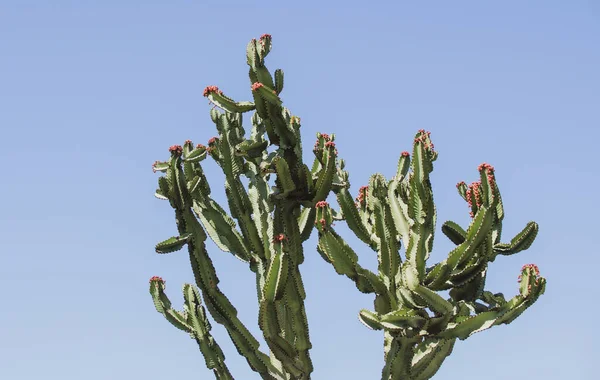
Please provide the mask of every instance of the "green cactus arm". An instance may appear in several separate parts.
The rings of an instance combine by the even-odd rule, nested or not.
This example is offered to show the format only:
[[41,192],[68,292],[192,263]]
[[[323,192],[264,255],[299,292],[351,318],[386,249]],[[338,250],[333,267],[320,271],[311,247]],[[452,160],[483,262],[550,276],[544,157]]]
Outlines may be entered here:
[[274,73],[275,81],[274,85],[275,91],[279,94],[282,92],[284,84],[284,74],[282,70],[280,69],[276,69]]
[[454,244],[458,245],[463,243],[466,239],[467,232],[460,226],[456,223],[451,221],[446,221],[442,226],[441,230]]
[[405,247],[408,247],[410,239],[410,226],[411,222],[408,215],[408,207],[402,200],[398,194],[401,182],[398,178],[396,178],[389,182],[388,191],[388,201],[390,206],[391,214],[393,218],[397,233],[400,237]]
[[461,283],[451,280],[453,287],[450,291],[449,294],[453,300],[458,301],[464,300],[465,301],[473,302],[481,296],[484,290],[487,272],[487,263],[482,259],[483,266],[476,272],[468,280]]
[[181,236],[172,237],[156,244],[155,249],[156,253],[164,254],[173,252],[178,251],[184,247],[188,242],[191,236],[190,234],[185,234]]
[[192,333],[193,327],[187,322],[187,317],[183,311],[183,313],[172,309],[170,300],[169,299],[164,292],[165,286],[164,281],[159,277],[154,276],[150,280],[150,291],[156,310],[160,313],[174,326],[179,329],[188,333]]
[[394,335],[387,331],[384,335],[384,353],[385,365],[382,371],[382,380],[397,380],[412,379],[411,374],[411,365],[414,354],[413,347],[418,339],[414,338],[403,337],[398,335]]
[[433,377],[437,372],[444,361],[452,352],[456,339],[425,338],[423,342],[419,343],[415,349],[415,355],[413,356],[412,363],[411,374],[415,380],[427,380]]
[[243,169],[243,159],[237,155],[235,146],[243,141],[243,129],[240,124],[239,113],[236,117],[229,114],[219,114],[215,116],[217,128],[223,134],[221,139],[213,139],[211,143],[211,153],[218,151],[219,157],[218,162],[222,169],[225,175],[225,189],[231,214],[238,222],[240,227],[241,232],[249,247],[253,251],[261,257],[264,256],[263,244],[258,234],[256,227],[251,218],[251,203],[247,193],[239,177],[242,173]]
[[517,234],[511,241],[509,244],[495,244],[493,248],[495,253],[505,255],[511,255],[520,252],[529,248],[534,241],[537,235],[539,228],[537,223],[533,222],[529,222],[522,231]]
[[269,217],[274,207],[268,202],[269,196],[269,185],[266,179],[257,173],[258,168],[252,168],[247,174],[249,180],[248,191],[248,195],[252,210],[253,220],[257,234],[262,245],[262,252],[264,252],[266,260],[270,260],[270,256],[273,249],[272,244],[274,236],[273,223],[273,219]]
[[289,279],[288,279],[285,302],[290,312],[290,317],[291,327],[294,337],[294,346],[298,353],[299,362],[302,363],[302,367],[305,374],[310,374],[313,370],[313,365],[308,351],[312,348],[312,344],[310,340],[308,321],[304,304],[306,296],[302,279],[298,266],[291,266]]
[[228,217],[217,203],[208,197],[204,203],[194,201],[193,210],[210,238],[222,251],[233,253],[236,257],[245,262],[249,261],[250,253],[245,241],[235,227],[235,222]]
[[262,258],[265,254],[263,242],[260,237],[256,226],[251,217],[252,207],[248,194],[239,179],[227,178],[225,185],[225,190],[227,197],[231,214],[238,222],[243,236],[252,251]]
[[233,377],[225,363],[225,357],[220,347],[210,333],[211,326],[206,316],[204,308],[201,304],[200,294],[196,288],[189,284],[185,284],[183,289],[184,295],[184,299],[188,317],[188,322],[193,328],[192,335],[196,340],[205,359],[206,366],[214,372],[216,379],[223,380],[233,380]]
[[408,179],[410,194],[408,208],[408,216],[413,222],[410,227],[410,235],[408,245],[406,249],[406,255],[407,261],[416,268],[420,281],[424,278],[426,271],[426,261],[429,257],[433,247],[434,232],[436,220],[436,211],[433,199],[433,195],[429,175],[433,169],[433,162],[437,159],[437,154],[433,149],[433,144],[429,137],[429,133],[422,130],[416,134],[413,146],[413,157],[411,164],[413,174]]
[[318,242],[317,249],[325,261],[332,264],[336,272],[340,275],[345,275],[353,280],[357,277],[356,273],[357,257],[356,253],[347,245],[339,241],[337,234],[335,236],[332,231],[328,231],[325,233],[321,233]]
[[377,330],[382,329],[393,332],[403,332],[409,328],[418,329],[422,328],[426,324],[427,320],[414,309],[409,309],[401,308],[382,315],[363,309],[359,313],[359,320],[369,328]]
[[187,244],[190,257],[190,261],[196,282],[201,291],[207,307],[214,320],[225,327],[238,351],[247,361],[251,368],[265,378],[271,378],[276,369],[271,364],[267,355],[260,351],[258,342],[239,319],[235,308],[221,291],[218,286],[219,281],[214,267],[208,255],[204,242],[207,237],[198,221],[190,211],[186,211],[184,215],[186,227],[192,235],[191,241]]
[[293,180],[290,171],[290,169],[285,159],[279,157],[274,160],[275,168],[277,175],[277,182],[281,185],[282,189],[281,196],[285,196],[296,189],[296,185]]
[[263,299],[259,305],[259,326],[263,333],[266,342],[273,355],[281,364],[285,371],[299,379],[303,374],[303,363],[298,360],[298,353],[294,346],[279,334],[283,329],[279,321],[281,319],[278,314],[277,305],[273,302]]
[[342,213],[343,217],[351,231],[354,232],[355,236],[365,243],[371,246],[372,242],[371,235],[359,214],[357,207],[350,193],[347,188],[341,188],[336,193],[336,197]]
[[[280,106],[282,105],[282,102],[273,86],[267,86],[261,82],[259,77],[259,82],[256,82],[252,89],[253,91],[257,91],[260,96],[268,103],[273,105]],[[256,83],[262,84],[259,87]]]
[[493,219],[492,213],[483,205],[477,213],[471,223],[466,234],[466,240],[449,253],[447,258],[433,267],[427,274],[425,280],[425,285],[433,290],[440,290],[447,289],[446,284],[450,277],[450,274],[460,265],[469,261],[478,247],[485,238],[487,234],[491,231]]
[[298,219],[298,223],[302,240],[302,241],[306,241],[311,235],[314,227],[313,223],[315,219],[316,212],[315,208],[309,207],[305,207],[301,212],[300,216]]
[[397,239],[396,231],[389,206],[384,202],[378,202],[375,207],[374,218],[375,219],[374,228],[375,233],[379,241],[378,253],[379,267],[380,275],[384,276],[386,282],[391,290],[396,289],[401,261],[399,253],[399,243]]
[[329,145],[324,147],[324,151],[321,157],[323,161],[322,167],[319,171],[317,179],[314,186],[315,188],[315,194],[311,202],[316,203],[325,200],[331,190],[333,178],[336,168],[336,158],[337,154],[335,149],[335,145]]
[[545,278],[539,276],[539,272],[536,266],[532,265],[527,265],[522,268],[521,278],[520,293],[507,302],[500,306],[491,310],[483,312],[473,316],[460,316],[456,318],[454,322],[448,324],[447,329],[438,335],[442,338],[457,338],[463,340],[476,333],[490,328],[495,325],[505,324],[509,324],[534,303],[545,290],[546,284]]
[[247,157],[249,159],[253,159],[262,157],[264,153],[268,146],[268,141],[262,139],[258,141],[250,140],[245,140],[235,146],[235,154],[239,156]]
[[271,257],[263,291],[263,298],[270,302],[274,302],[282,297],[288,278],[288,273],[290,264],[288,255],[283,251],[282,244],[278,244],[276,247],[276,251]]
[[168,161],[155,161],[152,165],[153,171],[154,173],[159,172],[165,173],[169,168],[170,166],[170,162]]
[[185,155],[183,161],[186,163],[198,163],[206,159],[207,155],[207,150],[205,146],[204,145],[200,145],[195,149],[191,150],[188,154]]
[[215,91],[209,91],[207,96],[210,101],[218,107],[226,111],[234,113],[240,113],[247,112],[251,111],[255,109],[254,103],[246,101],[236,102],[232,99],[226,96],[219,90]]

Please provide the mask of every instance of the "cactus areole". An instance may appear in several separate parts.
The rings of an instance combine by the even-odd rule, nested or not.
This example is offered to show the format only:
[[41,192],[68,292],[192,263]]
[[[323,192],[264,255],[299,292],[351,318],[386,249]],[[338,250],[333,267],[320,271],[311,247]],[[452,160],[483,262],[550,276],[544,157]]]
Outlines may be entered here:
[[[314,159],[310,166],[303,161],[299,118],[282,105],[283,70],[268,72],[264,61],[271,49],[271,36],[266,34],[249,42],[246,50],[252,101],[236,101],[228,97],[217,86],[207,86],[203,94],[213,106],[209,114],[219,134],[208,141],[208,147],[190,142],[169,147],[170,157],[165,161],[156,161],[152,166],[153,172],[161,172],[155,197],[168,201],[174,212],[178,234],[157,244],[156,253],[164,254],[187,248],[195,283],[183,285],[184,307],[182,311],[173,308],[165,292],[165,282],[159,277],[150,278],[150,290],[156,309],[173,325],[189,334],[197,343],[208,367],[218,379],[233,379],[220,346],[212,335],[208,316],[227,331],[238,352],[263,379],[310,379],[313,368],[310,352],[312,346],[305,308],[305,293],[301,268],[304,258],[303,244],[315,229],[318,237],[317,251],[336,273],[350,279],[359,291],[374,296],[373,308],[358,311],[358,319],[369,328],[383,331],[383,379],[428,379],[434,376],[444,361],[452,352],[455,342],[496,325],[511,323],[544,293],[546,282],[534,264],[524,265],[518,278],[519,293],[507,301],[503,294],[485,290],[488,267],[499,255],[512,255],[530,247],[538,233],[538,225],[533,221],[508,242],[502,239],[503,206],[493,167],[485,162],[478,167],[479,179],[470,185],[459,181],[457,188],[472,218],[468,227],[447,220],[440,229],[455,246],[441,263],[429,263],[437,220],[430,178],[437,155],[429,132],[421,130],[415,134],[411,152],[401,151],[395,176],[388,180],[381,174],[372,174],[368,184],[351,193],[348,172],[338,154],[334,134],[318,133],[313,149]],[[258,340],[239,318],[237,309],[219,287],[219,279],[206,248],[207,239],[247,264],[256,277],[259,327],[267,347],[260,347]],[[378,256],[378,269],[374,272],[360,265],[357,253],[334,228],[333,220],[345,222],[353,234]],[[213,198],[202,164],[210,156],[223,171],[229,213]],[[251,114],[249,126],[242,126],[243,113]],[[337,211],[326,200],[330,195],[337,200]],[[307,254],[316,254],[314,247]]]

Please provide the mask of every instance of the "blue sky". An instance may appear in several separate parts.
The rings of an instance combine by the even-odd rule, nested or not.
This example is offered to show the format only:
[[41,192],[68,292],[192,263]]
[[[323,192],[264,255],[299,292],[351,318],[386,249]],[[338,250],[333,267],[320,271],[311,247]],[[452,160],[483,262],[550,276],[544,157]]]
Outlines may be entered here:
[[[467,207],[454,189],[457,181],[476,181],[479,162],[494,164],[506,211],[504,235],[508,240],[531,219],[540,223],[540,235],[529,251],[495,261],[490,270],[487,288],[511,296],[516,294],[519,269],[525,263],[536,262],[548,280],[547,294],[510,326],[495,327],[458,343],[436,379],[592,379],[592,358],[598,357],[597,302],[597,197],[600,178],[594,159],[600,134],[600,6],[594,1],[415,2],[403,3],[302,2],[302,6],[284,6],[262,1],[261,8],[225,2],[155,1],[3,1],[0,6],[0,117],[3,184],[0,188],[0,275],[3,280],[3,301],[0,307],[0,366],[3,379],[92,380],[190,377],[211,378],[195,343],[156,313],[148,291],[148,278],[162,275],[174,305],[182,306],[181,285],[193,279],[185,252],[157,256],[154,244],[176,233],[171,206],[153,197],[158,175],[152,174],[151,162],[168,158],[167,147],[189,139],[203,144],[216,133],[201,89],[214,83],[235,99],[251,99],[244,52],[247,41],[264,33],[273,34],[273,49],[266,63],[271,70],[282,68],[287,76],[282,100],[302,121],[307,160],[317,131],[337,134],[337,149],[346,160],[355,192],[376,171],[392,177],[400,151],[409,150],[416,130],[430,130],[439,155],[432,178],[439,222],[432,263],[442,259],[452,245],[438,230],[442,222],[449,219],[465,225],[469,220]],[[317,255],[315,234],[305,245],[306,260],[302,267],[308,296],[306,305],[311,328],[315,379],[377,379],[382,366],[382,333],[366,329],[356,318],[360,308],[372,308],[372,298],[361,294]],[[224,291],[238,308],[241,319],[259,336],[253,277],[247,266],[209,245]],[[237,379],[257,379],[237,353],[221,327],[215,324],[212,332],[226,353],[228,364]],[[376,256],[343,230],[367,267],[376,267]],[[216,165],[206,165],[215,190],[222,184]]]

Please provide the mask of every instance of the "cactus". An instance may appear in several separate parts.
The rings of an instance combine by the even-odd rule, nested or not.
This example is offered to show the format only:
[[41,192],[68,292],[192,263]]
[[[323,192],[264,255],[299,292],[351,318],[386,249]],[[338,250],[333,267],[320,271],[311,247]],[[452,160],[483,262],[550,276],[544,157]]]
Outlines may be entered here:
[[[153,163],[153,171],[164,173],[159,179],[155,197],[168,201],[174,210],[178,234],[157,244],[156,253],[165,254],[187,248],[196,285],[184,284],[184,311],[174,310],[164,291],[165,283],[159,276],[150,279],[150,290],[156,309],[172,324],[196,340],[209,368],[217,379],[233,379],[225,363],[225,356],[213,337],[206,309],[214,321],[225,328],[238,352],[263,379],[310,379],[313,368],[310,353],[311,345],[304,303],[306,297],[300,267],[304,260],[303,244],[316,228],[318,235],[317,251],[338,273],[352,280],[360,292],[375,294],[374,310],[360,310],[359,319],[366,327],[384,332],[384,366],[381,379],[429,379],[452,352],[456,341],[493,326],[512,322],[544,292],[546,283],[535,264],[525,265],[521,272],[519,294],[507,301],[502,294],[484,290],[488,266],[499,255],[511,255],[530,247],[539,227],[532,221],[508,243],[500,241],[504,212],[493,166],[486,164],[479,165],[480,180],[468,186],[463,181],[457,185],[460,196],[467,202],[472,220],[466,229],[451,221],[442,224],[442,231],[456,246],[441,263],[426,266],[432,249],[436,219],[430,177],[437,155],[429,133],[422,130],[415,135],[412,153],[402,152],[395,177],[388,181],[381,173],[371,176],[369,184],[360,188],[356,200],[350,193],[350,184],[344,161],[338,157],[334,136],[319,132],[313,150],[315,158],[310,168],[303,162],[299,118],[282,106],[283,72],[276,69],[272,77],[264,61],[271,49],[271,35],[265,35],[248,43],[247,56],[253,101],[236,101],[228,97],[217,86],[207,86],[203,94],[214,106],[209,113],[219,134],[206,143],[194,146],[191,141],[169,147],[170,159]],[[269,352],[262,352],[258,341],[238,318],[236,309],[219,287],[219,280],[205,245],[209,236],[218,248],[246,263],[255,275],[259,308],[258,323]],[[374,273],[358,264],[358,255],[333,228],[333,222],[343,220],[358,238],[378,255],[378,272]],[[201,163],[210,156],[224,172],[229,214],[211,195],[211,190]],[[242,124],[242,115],[253,110],[251,134],[247,135]],[[327,201],[329,195],[335,195],[340,210],[334,210]],[[449,298],[438,293],[447,290]]]

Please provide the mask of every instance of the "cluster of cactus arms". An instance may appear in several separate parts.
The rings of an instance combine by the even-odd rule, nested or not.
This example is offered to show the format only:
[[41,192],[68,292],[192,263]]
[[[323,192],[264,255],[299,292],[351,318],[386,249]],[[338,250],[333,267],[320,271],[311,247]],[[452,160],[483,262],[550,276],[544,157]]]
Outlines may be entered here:
[[[239,353],[263,379],[310,379],[313,368],[310,353],[311,345],[304,303],[306,297],[300,267],[304,260],[303,244],[316,228],[318,235],[317,251],[338,273],[352,280],[360,292],[374,294],[374,310],[360,310],[359,318],[367,327],[384,332],[384,364],[382,379],[429,379],[437,372],[444,359],[451,354],[455,341],[496,325],[511,323],[544,292],[546,282],[534,264],[525,265],[520,273],[520,293],[508,301],[502,294],[484,290],[488,266],[499,255],[511,255],[528,248],[535,238],[539,227],[532,221],[508,243],[502,242],[501,235],[504,211],[493,167],[487,164],[479,165],[480,180],[468,186],[462,181],[457,190],[469,207],[472,219],[467,229],[449,221],[443,224],[442,231],[456,246],[442,262],[427,267],[427,261],[432,251],[436,217],[430,178],[437,155],[429,133],[421,130],[415,136],[412,153],[402,152],[395,177],[387,181],[381,173],[371,176],[369,184],[360,188],[356,200],[350,193],[349,176],[335,146],[335,136],[319,133],[313,149],[315,157],[311,168],[303,162],[299,119],[282,106],[283,71],[277,70],[271,75],[263,62],[271,47],[271,35],[265,35],[248,43],[247,54],[253,101],[234,102],[215,86],[206,87],[204,94],[214,106],[210,114],[219,134],[206,144],[193,145],[191,141],[170,147],[170,160],[153,164],[153,169],[166,174],[159,178],[155,197],[168,200],[174,210],[179,235],[156,244],[157,253],[175,252],[187,246],[196,285],[184,284],[184,311],[173,309],[165,293],[165,282],[157,276],[150,279],[150,291],[156,308],[167,320],[197,341],[206,363],[218,379],[233,379],[222,351],[212,335],[208,315],[225,328]],[[219,280],[205,245],[208,236],[222,250],[247,263],[255,275],[259,308],[258,323],[269,352],[262,352],[257,339],[240,320],[236,309],[219,287]],[[333,228],[333,221],[345,221],[350,229],[378,258],[377,273],[360,266],[357,254]],[[225,175],[225,188],[230,216],[213,197],[201,163],[210,156],[219,165]],[[242,114],[252,112],[252,128],[248,137],[242,125]],[[339,207],[336,211],[326,201],[329,195],[336,196]]]

